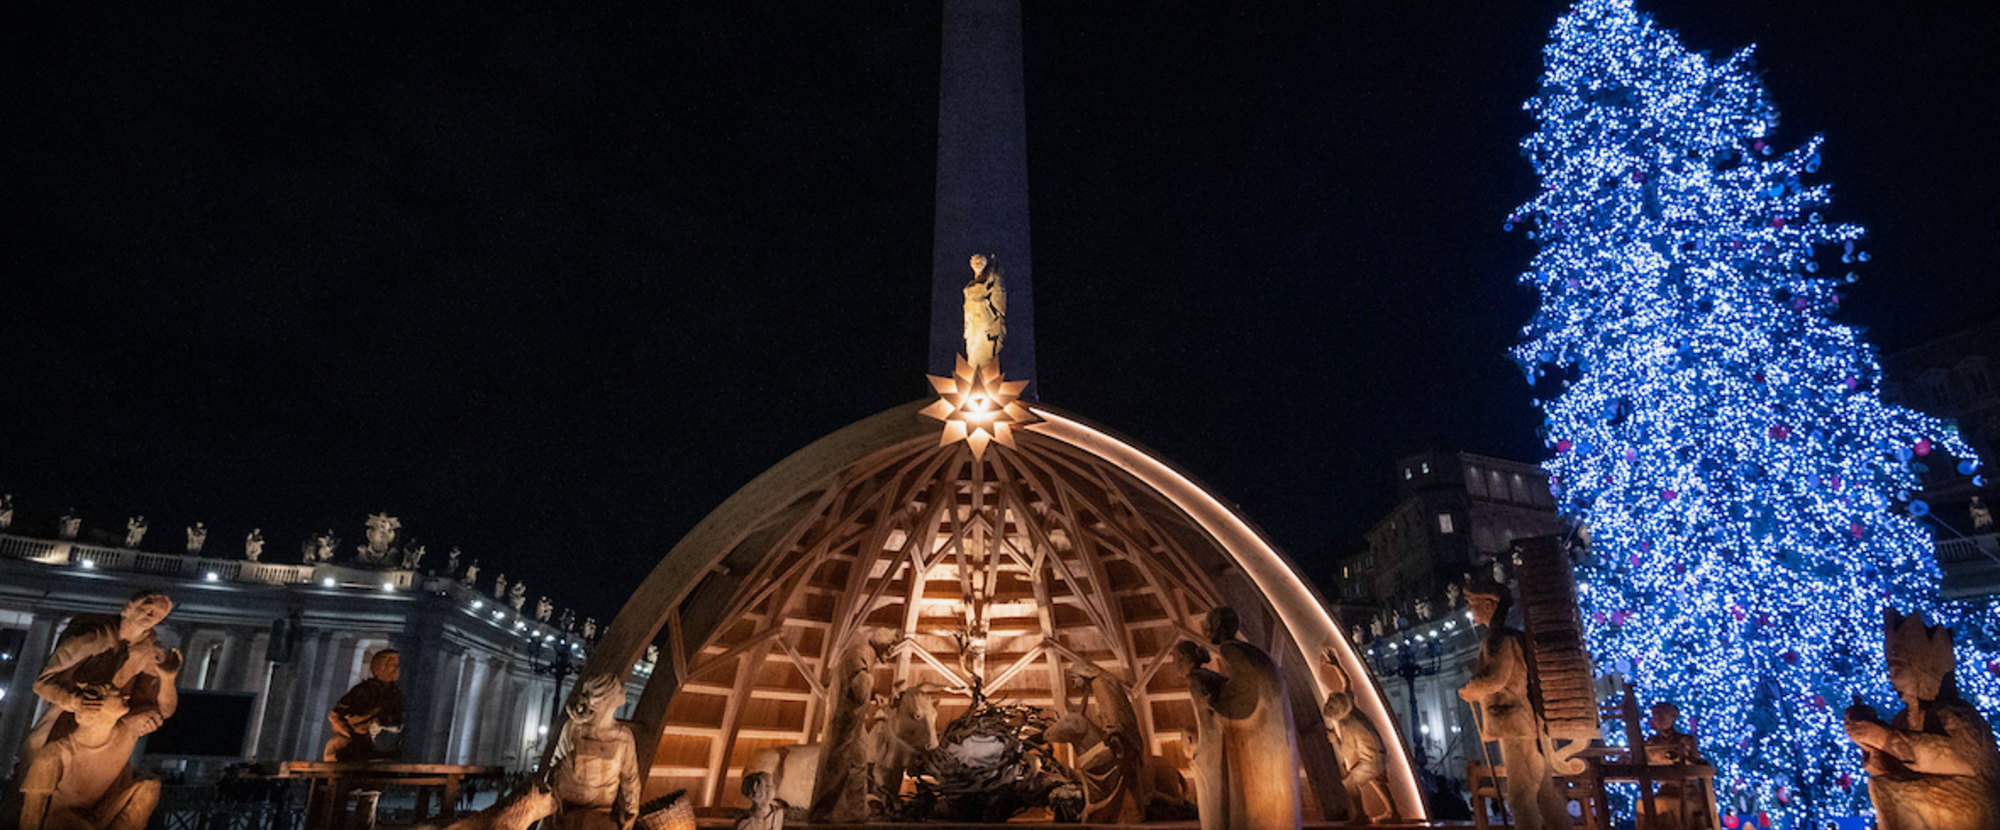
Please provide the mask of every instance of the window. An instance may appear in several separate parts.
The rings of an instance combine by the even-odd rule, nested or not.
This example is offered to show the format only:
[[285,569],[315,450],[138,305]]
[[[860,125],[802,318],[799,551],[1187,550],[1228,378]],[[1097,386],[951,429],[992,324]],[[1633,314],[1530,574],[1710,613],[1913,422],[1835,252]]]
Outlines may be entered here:
[[1454,533],[1454,526],[1451,514],[1447,513],[1441,513],[1437,515],[1440,534],[1450,534]]
[[1486,480],[1481,469],[1474,467],[1468,467],[1466,479],[1467,488],[1471,495],[1478,497],[1486,497],[1488,493],[1486,486]]

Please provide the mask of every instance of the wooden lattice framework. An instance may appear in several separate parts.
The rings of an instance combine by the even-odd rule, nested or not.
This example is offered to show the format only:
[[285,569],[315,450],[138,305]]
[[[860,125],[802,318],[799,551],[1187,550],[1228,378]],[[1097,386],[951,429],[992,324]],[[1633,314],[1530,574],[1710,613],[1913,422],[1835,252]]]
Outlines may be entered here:
[[[1114,671],[1130,685],[1142,730],[1155,753],[1182,760],[1194,717],[1183,680],[1165,666],[1177,639],[1201,640],[1202,614],[1225,603],[1243,614],[1245,637],[1270,649],[1287,669],[1302,740],[1310,813],[1338,777],[1315,704],[1341,673],[1328,673],[1316,655],[1331,647],[1359,686],[1357,698],[1390,742],[1396,723],[1323,608],[1282,559],[1218,502],[1192,505],[1155,487],[1160,470],[1199,490],[1148,456],[1109,457],[1137,450],[1073,419],[1037,408],[1050,422],[1020,433],[1015,447],[990,446],[978,458],[964,442],[939,446],[936,422],[919,419],[913,404],[867,419],[803,450],[747,486],[673,549],[608,630],[588,671],[628,666],[649,642],[663,654],[637,710],[642,758],[649,758],[648,796],[684,787],[705,805],[735,805],[743,767],[763,748],[814,741],[825,718],[823,666],[864,628],[893,631],[900,644],[878,672],[878,689],[927,681],[960,691],[939,696],[940,724],[965,710],[972,676],[982,677],[987,695],[1065,712],[1064,674],[1073,661],[1089,660]],[[1210,509],[1229,518],[1272,559],[1250,562],[1204,515]],[[1420,815],[1408,764],[1398,753],[1392,762],[1405,815]],[[1275,598],[1266,583],[1289,579]]]

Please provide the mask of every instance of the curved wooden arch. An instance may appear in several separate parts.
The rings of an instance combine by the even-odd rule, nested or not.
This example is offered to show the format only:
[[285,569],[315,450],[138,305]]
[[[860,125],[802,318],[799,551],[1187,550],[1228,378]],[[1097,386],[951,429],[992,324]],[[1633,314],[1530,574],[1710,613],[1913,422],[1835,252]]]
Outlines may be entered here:
[[[1386,739],[1393,790],[1402,816],[1424,816],[1414,775],[1396,736],[1397,720],[1316,592],[1255,528],[1194,481],[1133,444],[1057,410],[1034,407],[1043,421],[1020,433],[1015,447],[990,447],[978,458],[963,443],[939,446],[937,422],[918,417],[919,401],[869,417],[817,441],[770,468],[719,506],[663,557],[594,647],[585,672],[627,672],[651,644],[662,653],[634,713],[641,762],[649,770],[648,793],[686,788],[707,806],[731,802],[743,767],[756,749],[816,739],[825,660],[864,627],[891,628],[903,643],[881,670],[880,684],[926,681],[963,689],[978,675],[988,694],[1066,711],[1065,666],[1084,659],[1110,668],[1130,685],[1145,736],[1153,751],[1178,756],[1193,715],[1183,680],[1160,670],[1175,640],[1194,638],[1206,609],[1228,603],[1245,617],[1244,636],[1272,651],[1288,674],[1300,742],[1311,802],[1331,799],[1339,774],[1316,704],[1350,677],[1358,707]],[[964,698],[940,700],[941,722],[963,710]],[[1333,672],[1316,657],[1330,651],[1339,665]]]

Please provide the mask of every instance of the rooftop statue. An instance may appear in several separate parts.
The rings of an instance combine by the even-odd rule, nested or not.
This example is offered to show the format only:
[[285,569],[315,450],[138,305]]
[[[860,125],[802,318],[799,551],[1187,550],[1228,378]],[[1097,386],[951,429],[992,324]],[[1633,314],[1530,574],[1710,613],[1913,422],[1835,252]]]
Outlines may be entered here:
[[508,599],[509,603],[516,612],[521,611],[525,605],[527,590],[524,582],[516,582],[511,588]]
[[986,254],[975,254],[969,259],[973,276],[964,289],[964,335],[968,361],[975,370],[995,361],[1004,343],[1006,332],[1006,291],[997,257]]
[[2000,757],[1990,725],[1973,706],[1959,697],[1955,679],[1951,629],[1928,626],[1921,614],[1905,617],[1893,608],[1885,610],[1885,652],[1890,680],[1906,708],[1886,724],[1858,697],[1844,715],[1847,735],[1864,750],[1863,765],[1871,777],[1868,789],[1881,830],[1970,830],[2000,827]]
[[69,512],[60,517],[58,525],[58,533],[59,539],[67,541],[76,539],[80,531],[81,517],[74,514],[76,509],[72,508]]
[[148,528],[146,520],[143,515],[128,518],[127,531],[123,547],[130,548],[138,548]]
[[568,710],[568,716],[552,755],[548,776],[551,788],[562,805],[554,819],[553,830],[630,830],[638,815],[641,784],[634,739],[628,729],[615,721],[617,711],[626,701],[624,687],[617,675],[608,673],[590,676],[581,683]]
[[456,545],[447,552],[447,563],[446,576],[455,575],[458,571],[461,552]]
[[10,529],[14,514],[14,506],[11,494],[0,494],[0,530]]
[[397,739],[404,722],[404,700],[400,685],[400,656],[395,650],[385,649],[372,656],[369,662],[371,677],[356,685],[340,698],[328,715],[333,734],[324,747],[323,760],[329,762],[359,762],[399,756]]
[[461,579],[461,584],[469,588],[475,587],[481,568],[479,560],[475,559],[467,567]]
[[260,560],[265,541],[260,529],[254,529],[246,536],[244,553],[246,561],[255,562]]
[[539,596],[537,602],[535,616],[536,620],[544,623],[549,622],[553,614],[553,606],[549,599],[545,596]]
[[197,522],[186,529],[187,542],[186,549],[189,555],[200,555],[205,545],[208,530],[202,522]]
[[404,548],[402,567],[406,570],[418,570],[421,566],[422,561],[427,555],[427,547],[417,544],[413,538]]
[[493,595],[496,600],[504,600],[507,595],[507,589],[508,583],[504,573],[497,575],[493,591]]
[[380,513],[370,515],[365,524],[365,532],[366,544],[357,548],[357,556],[359,563],[367,565],[380,565],[389,564],[391,552],[390,547],[401,525],[397,518]]

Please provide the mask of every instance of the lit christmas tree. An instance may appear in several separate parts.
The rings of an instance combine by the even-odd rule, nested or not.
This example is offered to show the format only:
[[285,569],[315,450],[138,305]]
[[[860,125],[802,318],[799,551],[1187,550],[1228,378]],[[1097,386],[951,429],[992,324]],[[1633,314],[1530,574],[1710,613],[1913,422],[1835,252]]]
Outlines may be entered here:
[[1690,51],[1624,0],[1581,0],[1554,28],[1541,89],[1527,104],[1540,126],[1522,145],[1542,180],[1542,192],[1509,219],[1541,244],[1525,282],[1539,290],[1543,302],[1514,355],[1532,383],[1547,391],[1545,439],[1556,455],[1548,464],[1559,501],[1587,523],[1594,555],[1577,574],[1593,655],[1633,679],[1645,701],[1672,700],[1689,713],[1704,752],[1716,766],[1723,809],[1808,820],[1866,811],[1858,752],[1844,737],[1841,715],[1855,693],[1882,707],[1894,700],[1883,665],[1881,623],[1885,605],[1924,612],[1960,627],[1960,687],[1991,718],[2000,689],[1990,671],[1991,614],[1973,617],[1939,600],[1932,540],[1917,518],[1927,509],[1910,494],[1926,465],[1973,475],[1972,453],[1949,424],[1881,402],[1874,351],[1850,328],[1830,320],[1854,263],[1867,261],[1860,227],[1827,221],[1828,186],[1811,181],[1820,164],[1818,137],[1787,153],[1768,144],[1777,120],[1747,51],[1719,62]]

